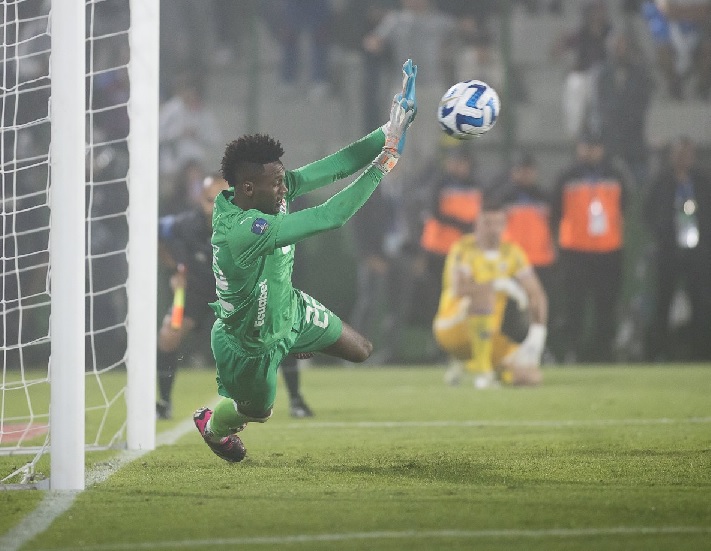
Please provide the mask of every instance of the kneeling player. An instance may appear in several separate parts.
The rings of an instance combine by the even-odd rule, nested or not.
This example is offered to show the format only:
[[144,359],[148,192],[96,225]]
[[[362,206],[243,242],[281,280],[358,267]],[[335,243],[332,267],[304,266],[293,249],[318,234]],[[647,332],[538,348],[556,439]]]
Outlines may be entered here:
[[[547,297],[540,282],[521,248],[516,244],[501,240],[506,224],[505,205],[495,198],[485,197],[473,234],[466,235],[453,245],[446,259],[439,308],[433,323],[434,336],[440,346],[452,357],[453,361],[445,376],[447,383],[457,384],[465,371],[472,374],[476,388],[495,386],[499,381],[516,385],[533,385],[542,382],[540,363],[547,332]],[[509,298],[515,299],[521,309],[528,308],[530,323],[526,337],[519,345],[500,331],[506,304]]]

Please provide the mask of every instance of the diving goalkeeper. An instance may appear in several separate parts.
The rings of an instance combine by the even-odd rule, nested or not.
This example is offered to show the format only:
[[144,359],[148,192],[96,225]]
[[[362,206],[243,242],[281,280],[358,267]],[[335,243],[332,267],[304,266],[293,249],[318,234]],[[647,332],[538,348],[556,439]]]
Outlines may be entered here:
[[[311,296],[293,287],[291,281],[295,246],[301,240],[344,225],[368,199],[384,176],[396,165],[404,145],[405,133],[416,114],[415,86],[416,68],[409,59],[403,66],[403,89],[393,100],[388,123],[360,140],[325,158],[295,170],[286,170],[281,161],[284,152],[280,143],[270,136],[259,134],[243,136],[227,145],[222,161],[222,174],[230,187],[216,197],[213,213],[213,270],[216,281],[217,302],[210,304],[218,317],[212,328],[211,343],[217,370],[217,391],[222,398],[212,411],[204,406],[194,413],[194,422],[205,442],[216,455],[230,462],[242,461],[247,451],[237,434],[250,422],[266,422],[271,415],[276,393],[278,365],[286,355],[320,352],[353,362],[363,362],[370,356],[373,347],[370,342]],[[321,204],[291,213],[287,212],[289,203],[297,197],[349,176],[364,168],[363,173],[349,185]]]

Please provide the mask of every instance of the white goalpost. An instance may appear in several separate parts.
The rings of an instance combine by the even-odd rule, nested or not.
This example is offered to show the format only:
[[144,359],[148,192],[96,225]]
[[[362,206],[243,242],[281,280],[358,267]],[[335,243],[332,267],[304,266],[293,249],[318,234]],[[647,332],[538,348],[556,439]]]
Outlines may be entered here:
[[129,211],[128,334],[128,371],[127,408],[132,414],[128,416],[127,438],[129,449],[155,449],[155,424],[145,422],[155,417],[156,378],[155,373],[156,341],[158,218],[158,172],[159,54],[159,0],[131,0],[130,5],[132,22],[129,37],[131,56],[129,67],[129,77],[131,84],[131,98],[128,106],[132,129],[129,139],[129,155],[131,160],[128,175],[131,206]]
[[159,0],[91,0],[77,2],[26,0],[6,0],[0,9],[2,82],[0,152],[1,177],[0,216],[3,228],[1,249],[0,309],[0,486],[7,488],[39,487],[63,490],[82,490],[85,484],[85,451],[110,448],[153,449],[155,445],[156,278],[158,191],[158,116]]
[[50,410],[51,488],[56,489],[84,489],[84,419],[85,397],[84,370],[85,365],[84,342],[85,311],[77,306],[84,304],[85,261],[85,194],[83,186],[77,184],[84,181],[85,109],[84,81],[85,77],[84,59],[76,53],[84,51],[85,10],[81,2],[60,5],[58,0],[53,0],[50,21],[51,54],[50,59],[50,118],[51,136],[50,159],[50,220],[49,243],[51,314],[50,330],[51,346],[49,363],[50,385]]

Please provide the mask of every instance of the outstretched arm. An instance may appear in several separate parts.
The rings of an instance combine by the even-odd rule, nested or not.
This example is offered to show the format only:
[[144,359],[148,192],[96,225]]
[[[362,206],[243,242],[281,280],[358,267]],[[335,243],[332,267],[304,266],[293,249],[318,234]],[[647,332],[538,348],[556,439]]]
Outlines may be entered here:
[[340,227],[357,212],[374,191],[384,174],[388,173],[397,163],[404,143],[405,133],[416,114],[415,87],[416,68],[409,59],[403,67],[403,92],[395,96],[391,109],[389,121],[383,128],[385,140],[379,154],[372,161],[372,165],[351,184],[320,205],[292,213],[285,216],[280,226],[275,246],[284,246],[321,232]]
[[378,128],[363,138],[328,156],[291,172],[294,198],[349,176],[362,169],[377,155],[384,146],[385,134],[382,128]]
[[384,175],[383,171],[373,164],[352,183],[321,204],[316,206],[285,215],[280,227],[276,242],[277,247],[288,245],[322,232],[340,227],[355,214],[371,195]]
[[366,166],[381,150],[396,150],[397,155],[401,155],[404,144],[404,132],[416,116],[417,109],[415,91],[415,83],[417,68],[409,59],[402,68],[403,78],[402,92],[394,97],[391,108],[390,119],[384,126],[372,132],[367,136],[335,153],[296,170],[290,173],[290,200],[304,194],[349,176]]

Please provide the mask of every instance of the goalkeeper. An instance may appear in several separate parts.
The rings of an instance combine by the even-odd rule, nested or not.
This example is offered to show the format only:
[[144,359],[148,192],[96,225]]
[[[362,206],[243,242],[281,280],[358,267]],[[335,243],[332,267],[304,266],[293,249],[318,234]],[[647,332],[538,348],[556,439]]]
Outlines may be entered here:
[[[219,175],[209,175],[204,180],[198,205],[179,214],[162,216],[159,221],[159,255],[164,265],[174,271],[169,282],[174,293],[178,287],[187,288],[184,298],[184,318],[181,323],[176,323],[169,311],[164,317],[157,337],[157,379],[159,398],[156,403],[157,419],[170,419],[172,415],[172,400],[173,386],[176,379],[180,349],[189,334],[197,330],[202,334],[214,321],[214,313],[208,304],[216,299],[214,277],[212,271],[212,247],[211,243],[213,206],[216,196],[227,188],[227,182]],[[300,378],[296,358],[289,356],[282,363],[280,368],[289,396],[291,417],[309,417],[313,415],[300,392]]]
[[[394,97],[388,122],[362,139],[325,158],[295,170],[286,170],[281,161],[284,152],[280,143],[270,136],[259,134],[243,136],[227,145],[222,161],[222,173],[230,188],[216,197],[213,215],[213,270],[216,280],[217,301],[211,304],[217,316],[212,329],[211,342],[217,370],[217,391],[222,398],[212,411],[204,406],[195,412],[194,421],[203,439],[215,454],[230,462],[241,461],[247,453],[237,434],[249,422],[266,422],[271,415],[276,393],[277,367],[287,354],[301,355],[320,352],[353,362],[364,362],[372,353],[372,344],[314,298],[294,288],[291,281],[295,246],[298,241],[344,225],[367,200],[382,179],[397,163],[404,144],[405,132],[416,114],[415,89],[416,68],[409,59],[403,66],[403,89]],[[291,213],[287,206],[295,198],[365,169],[356,180],[321,204]]]
[[[497,197],[486,196],[483,200],[482,209],[475,224],[475,232],[464,236],[452,246],[445,262],[440,303],[433,324],[434,335],[439,345],[453,358],[445,376],[445,382],[457,385],[465,372],[471,373],[476,389],[496,386],[501,382],[518,385],[533,385],[541,382],[540,362],[547,334],[547,295],[521,248],[514,243],[501,240],[507,221],[505,206]],[[521,310],[527,310],[530,320],[527,337],[518,345],[502,333],[501,329],[506,303],[509,298],[513,299]]]

